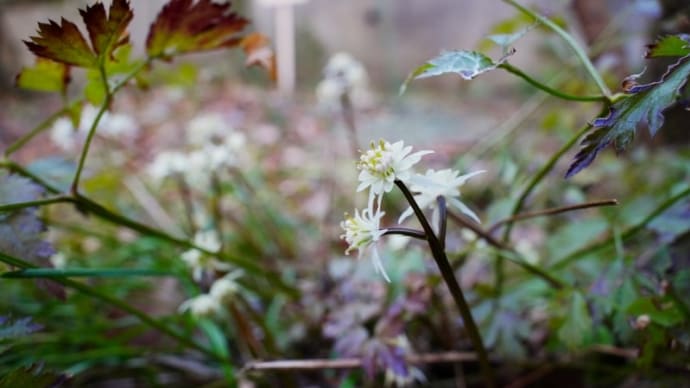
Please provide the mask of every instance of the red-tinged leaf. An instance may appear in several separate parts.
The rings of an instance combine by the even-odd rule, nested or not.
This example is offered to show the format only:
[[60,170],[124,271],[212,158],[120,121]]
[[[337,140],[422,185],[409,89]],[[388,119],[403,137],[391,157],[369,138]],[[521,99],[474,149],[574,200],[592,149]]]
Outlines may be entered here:
[[51,92],[58,92],[65,93],[68,84],[70,80],[69,69],[68,65],[45,58],[37,57],[34,67],[27,67],[23,68],[16,78],[15,82],[18,87],[29,90]]
[[127,27],[133,18],[133,13],[127,0],[113,0],[109,10],[109,16],[106,16],[105,6],[99,2],[92,6],[87,6],[85,10],[80,10],[81,15],[87,28],[91,44],[96,54],[100,56],[111,56],[112,52],[119,46],[128,42],[128,37],[125,32]]
[[60,25],[51,20],[47,23],[39,23],[38,36],[32,36],[30,41],[24,42],[32,53],[37,56],[70,65],[89,68],[97,66],[97,58],[80,32],[75,24],[63,18]]
[[221,4],[215,3],[210,0],[172,0],[165,5],[150,28],[146,43],[148,56],[168,59],[175,55],[194,52],[207,51],[227,47],[237,46],[243,40],[239,34],[249,22],[247,20],[230,11],[230,3]]
[[245,65],[248,67],[253,66],[258,66],[266,69],[269,73],[271,80],[275,81],[277,79],[276,66],[276,60],[273,49],[271,48],[269,39],[265,35],[258,33],[251,33],[243,38],[240,44],[245,53],[246,57]]

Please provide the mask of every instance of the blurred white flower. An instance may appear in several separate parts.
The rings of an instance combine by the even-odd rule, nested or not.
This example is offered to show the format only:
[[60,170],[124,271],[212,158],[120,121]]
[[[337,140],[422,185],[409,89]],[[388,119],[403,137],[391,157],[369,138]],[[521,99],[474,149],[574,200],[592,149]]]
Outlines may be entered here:
[[[191,249],[182,253],[181,258],[192,270],[194,280],[199,281],[202,279],[204,273],[215,271],[228,271],[232,269],[232,265],[218,260],[216,258],[197,249]],[[221,243],[215,231],[210,230],[206,231],[201,231],[196,233],[194,240],[195,245],[208,251],[215,253],[221,248]]]
[[366,70],[362,64],[346,53],[341,52],[332,56],[323,71],[324,78],[317,86],[316,92],[319,103],[324,106],[332,107],[336,107],[340,106],[340,99],[345,93],[349,94],[352,104],[356,107],[365,107],[371,103],[372,97],[368,89],[368,76]]
[[[459,200],[460,192],[459,187],[463,185],[468,179],[485,171],[481,170],[460,176],[458,171],[450,169],[446,169],[437,171],[429,169],[424,176],[419,176],[410,187],[420,208],[428,208],[433,210],[432,217],[432,226],[437,227],[439,220],[439,212],[437,204],[437,198],[441,196],[445,198],[449,207],[453,207],[462,213],[468,216],[477,222],[480,222],[478,216],[468,207]],[[409,206],[401,215],[398,221],[400,224],[413,213],[413,209]]]
[[50,257],[49,260],[53,267],[57,269],[61,269],[66,267],[68,263],[68,260],[66,256],[61,252],[57,252]]
[[400,180],[407,183],[412,175],[412,168],[416,163],[420,161],[422,156],[432,153],[434,151],[420,151],[410,154],[412,147],[410,146],[405,147],[402,140],[392,144],[381,139],[378,143],[372,142],[369,150],[365,152],[361,155],[360,160],[357,164],[357,168],[361,171],[358,178],[360,183],[356,191],[361,191],[370,187],[369,195],[368,208],[372,207],[374,197],[379,196],[378,207],[380,210],[381,199],[381,195],[392,190],[395,180]]
[[153,161],[147,168],[148,175],[159,185],[165,178],[184,173],[188,167],[189,162],[188,158],[184,153],[176,151],[164,151],[159,153]]
[[[51,140],[64,151],[73,151],[80,144],[84,141],[98,113],[98,109],[91,105],[87,104],[82,107],[81,114],[79,121],[79,127],[75,128],[71,120],[65,117],[60,118],[55,121],[51,129]],[[130,116],[125,114],[105,112],[101,117],[97,127],[97,134],[107,137],[120,139],[135,136],[139,130],[139,124]]]
[[220,303],[223,304],[232,300],[239,291],[241,287],[236,280],[244,274],[241,270],[236,270],[229,273],[223,277],[215,281],[210,288],[209,294]]
[[388,231],[385,229],[380,229],[380,222],[385,213],[379,210],[373,213],[373,209],[370,207],[363,210],[360,214],[356,208],[354,217],[347,215],[345,220],[341,222],[341,226],[345,232],[340,238],[345,240],[349,245],[345,252],[347,254],[354,249],[358,250],[358,258],[366,255],[371,256],[376,272],[381,274],[389,283],[390,280],[384,269],[377,247],[377,241]]
[[196,317],[213,318],[221,313],[222,309],[217,300],[208,294],[203,294],[190,299],[189,299],[181,304],[178,310],[181,312],[190,311],[191,314]]
[[186,130],[187,139],[190,144],[196,146],[204,146],[207,144],[221,142],[226,135],[233,131],[221,114],[215,113],[207,113],[198,116],[189,121]]
[[78,136],[71,120],[65,117],[61,117],[54,122],[50,132],[50,137],[53,143],[60,147],[64,151],[70,151],[74,150],[77,144]]

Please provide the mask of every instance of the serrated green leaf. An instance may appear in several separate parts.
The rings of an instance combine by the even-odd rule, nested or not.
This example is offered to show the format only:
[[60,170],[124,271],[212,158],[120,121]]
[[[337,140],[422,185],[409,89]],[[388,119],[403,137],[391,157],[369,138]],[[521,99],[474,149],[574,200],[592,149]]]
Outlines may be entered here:
[[45,58],[37,57],[34,67],[26,67],[21,70],[16,79],[16,85],[21,88],[29,90],[49,92],[58,92],[65,93],[68,84],[70,80],[69,71],[69,67],[63,63],[56,62]]
[[646,84],[636,84],[633,80],[640,75],[632,75],[626,79],[625,90],[628,94],[622,97],[612,104],[608,116],[595,119],[592,123],[593,129],[582,141],[583,146],[566,173],[566,178],[573,176],[592,163],[599,151],[613,143],[617,152],[622,152],[632,140],[639,125],[646,124],[652,137],[664,123],[663,111],[672,105],[676,100],[680,89],[685,85],[690,74],[690,54],[678,60],[675,64],[671,65],[659,81]]
[[168,59],[176,55],[194,52],[206,51],[239,45],[243,38],[239,34],[249,22],[247,20],[230,11],[230,3],[221,4],[208,0],[172,0],[166,4],[150,27],[146,43],[147,52],[150,57]]
[[457,74],[466,80],[470,80],[486,72],[493,70],[506,61],[508,57],[514,53],[514,50],[507,53],[501,58],[495,62],[487,56],[477,51],[457,50],[459,51],[444,51],[437,57],[432,59],[412,72],[405,81],[401,87],[400,94],[404,93],[408,85],[412,80],[426,78],[451,73]]
[[671,35],[663,37],[653,44],[649,45],[645,57],[649,58],[664,57],[682,57],[690,54],[690,36],[683,34],[679,35]]
[[113,0],[109,9],[109,14],[107,17],[103,3],[99,2],[80,11],[82,17],[86,26],[92,46],[96,54],[100,57],[109,57],[116,48],[128,42],[128,38],[125,33],[126,29],[133,17],[133,13],[127,0]]
[[38,36],[32,36],[29,41],[24,42],[31,52],[37,56],[70,65],[89,68],[92,67],[97,67],[98,63],[96,55],[91,50],[86,41],[74,23],[62,18],[59,26],[53,19],[46,23],[39,23]]
[[592,321],[588,310],[586,301],[580,292],[573,292],[571,298],[569,309],[564,321],[558,332],[558,337],[568,348],[573,349],[583,345],[590,334],[592,329]]

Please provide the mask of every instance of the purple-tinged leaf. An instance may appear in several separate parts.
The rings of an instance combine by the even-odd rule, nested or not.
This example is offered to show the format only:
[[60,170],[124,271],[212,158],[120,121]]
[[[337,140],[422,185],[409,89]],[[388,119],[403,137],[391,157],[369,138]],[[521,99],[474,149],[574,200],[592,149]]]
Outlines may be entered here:
[[620,98],[611,105],[609,114],[605,117],[596,118],[592,123],[593,130],[585,136],[582,142],[583,146],[577,154],[573,162],[566,173],[566,178],[571,177],[590,165],[601,150],[613,144],[617,152],[622,152],[633,139],[638,126],[646,124],[652,137],[664,123],[664,111],[676,102],[681,88],[685,85],[690,74],[690,55],[681,58],[674,64],[670,66],[660,80],[646,84],[637,84],[635,80],[639,75],[629,76],[625,81],[625,90],[628,94]]
[[[36,263],[46,262],[49,257],[55,252],[52,246],[41,237],[46,228],[38,218],[35,208],[30,207],[14,211],[0,212],[0,249],[3,253]],[[0,205],[28,202],[36,200],[43,194],[43,189],[29,180],[15,175],[0,175]]]
[[89,68],[98,66],[97,58],[75,24],[63,18],[60,25],[51,20],[47,23],[39,23],[38,36],[30,37],[31,41],[24,42],[31,52],[37,56],[70,65]]

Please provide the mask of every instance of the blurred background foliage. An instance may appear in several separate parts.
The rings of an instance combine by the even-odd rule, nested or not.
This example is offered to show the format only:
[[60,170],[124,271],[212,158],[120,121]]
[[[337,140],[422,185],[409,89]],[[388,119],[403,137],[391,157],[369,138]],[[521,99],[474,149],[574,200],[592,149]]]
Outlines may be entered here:
[[[480,386],[476,361],[407,364],[406,357],[472,349],[456,310],[423,244],[394,237],[386,238],[381,253],[393,283],[385,284],[367,261],[345,256],[339,225],[343,215],[367,200],[352,194],[357,186],[351,133],[337,97],[316,91],[329,56],[344,49],[362,60],[365,77],[358,80],[367,90],[353,101],[357,149],[382,137],[437,151],[423,161],[424,167],[489,171],[462,189],[463,201],[476,211],[486,229],[507,217],[526,184],[578,129],[600,113],[595,105],[552,99],[517,79],[496,72],[469,83],[447,76],[414,84],[403,98],[394,97],[409,71],[444,48],[484,47],[480,35],[513,32],[525,23],[499,1],[480,10],[433,0],[424,6],[390,1],[354,2],[342,17],[354,37],[332,38],[344,32],[334,25],[341,6],[314,1],[297,9],[298,91],[290,97],[273,91],[265,72],[244,66],[239,52],[198,54],[155,67],[147,74],[145,90],[127,88],[117,95],[94,143],[80,190],[110,211],[192,242],[209,230],[216,236],[222,255],[196,278],[184,258],[191,248],[102,219],[70,203],[41,207],[36,214],[47,227],[44,236],[56,250],[45,267],[94,271],[71,279],[131,305],[219,357],[214,358],[155,329],[120,307],[71,287],[58,288],[50,280],[11,278],[12,266],[2,265],[0,312],[0,386],[221,386],[238,383],[262,386],[376,386],[383,382],[423,381],[444,386]],[[547,386],[569,380],[569,386],[684,386],[688,380],[690,347],[690,156],[685,111],[674,111],[657,138],[651,139],[642,131],[625,155],[602,151],[594,165],[568,181],[562,178],[576,149],[568,151],[529,196],[524,210],[534,211],[613,197],[621,204],[516,222],[509,243],[524,257],[568,286],[559,289],[508,262],[500,295],[494,287],[496,250],[462,227],[449,229],[447,248],[491,354],[500,384]],[[659,34],[687,32],[688,7],[668,1],[542,2],[546,13],[580,36],[614,92],[623,76],[642,70],[644,46]],[[3,87],[0,138],[2,150],[61,105],[59,97],[8,89],[18,65],[14,52],[23,51],[5,16],[26,13],[25,21],[35,27],[33,3],[4,1],[0,44]],[[516,45],[515,61],[544,82],[570,94],[587,95],[594,89],[557,36],[537,28]],[[60,190],[68,190],[85,132],[76,128],[61,129],[56,121],[48,132],[17,153],[16,160]],[[332,359],[359,358],[363,368],[265,371],[251,368],[255,360]],[[184,302],[213,292],[212,286],[234,270],[237,260],[256,265],[257,273],[244,269],[228,282],[221,313]],[[452,33],[454,27],[429,25],[441,12],[456,20],[491,14],[496,14],[461,37]],[[394,195],[387,199],[385,225],[393,225],[406,204]],[[270,31],[270,18],[246,0],[238,8]],[[154,167],[164,153],[183,159],[176,169]],[[667,64],[651,64],[648,77],[656,80]],[[227,146],[214,166],[213,149]],[[64,2],[72,16],[81,2]],[[75,84],[84,82],[84,74],[75,74]],[[136,15],[142,2],[131,1]]]

